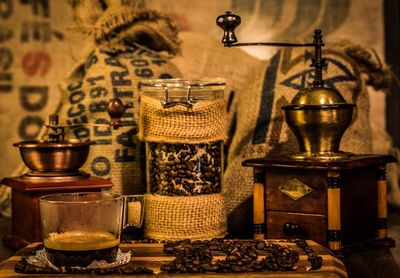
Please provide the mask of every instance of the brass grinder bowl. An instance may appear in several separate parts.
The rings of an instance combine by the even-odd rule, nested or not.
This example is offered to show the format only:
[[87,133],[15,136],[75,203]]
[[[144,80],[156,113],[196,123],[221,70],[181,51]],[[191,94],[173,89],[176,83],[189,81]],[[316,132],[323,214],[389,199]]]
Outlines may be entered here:
[[336,91],[328,88],[320,87],[307,89],[300,92],[294,97],[290,105],[282,107],[284,111],[287,124],[295,135],[299,145],[300,153],[291,155],[292,158],[299,159],[309,158],[318,159],[337,159],[352,155],[351,153],[343,152],[339,150],[341,139],[345,131],[352,122],[354,105],[346,103],[343,97]]
[[70,173],[77,172],[82,165],[86,162],[89,152],[89,146],[94,143],[90,141],[84,141],[76,139],[71,139],[58,142],[51,142],[38,140],[26,141],[15,143],[13,145],[19,148],[22,159],[26,166],[31,170],[35,172],[44,173],[48,172],[51,173]]

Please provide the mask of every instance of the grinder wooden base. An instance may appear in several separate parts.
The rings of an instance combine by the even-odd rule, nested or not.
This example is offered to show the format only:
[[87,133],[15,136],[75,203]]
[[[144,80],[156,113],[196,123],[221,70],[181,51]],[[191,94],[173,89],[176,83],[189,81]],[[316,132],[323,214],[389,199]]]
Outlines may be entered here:
[[9,247],[17,250],[25,246],[30,243],[41,241],[39,199],[43,195],[60,193],[75,192],[98,192],[103,189],[112,187],[112,183],[108,180],[95,177],[90,177],[82,179],[68,179],[64,180],[60,179],[55,180],[50,178],[46,180],[41,179],[40,181],[23,177],[11,177],[2,179],[1,184],[12,187],[12,235],[4,238],[3,243]]
[[387,155],[355,155],[336,160],[298,160],[287,157],[274,157],[245,160],[243,165],[253,167],[254,173],[254,238],[304,238],[313,240],[327,247],[336,252],[349,253],[364,250],[369,247],[382,247],[394,246],[394,240],[387,238],[387,206],[386,197],[387,188],[385,171],[387,163],[395,162],[394,157]]

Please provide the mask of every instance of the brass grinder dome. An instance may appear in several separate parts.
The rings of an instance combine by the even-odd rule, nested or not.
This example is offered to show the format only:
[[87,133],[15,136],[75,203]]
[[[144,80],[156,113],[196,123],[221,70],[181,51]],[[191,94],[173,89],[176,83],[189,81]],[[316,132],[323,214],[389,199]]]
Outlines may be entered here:
[[340,141],[345,131],[351,123],[353,114],[354,104],[348,104],[337,90],[322,87],[314,87],[305,89],[297,93],[289,105],[282,107],[284,111],[287,124],[291,129],[297,139],[301,153],[291,155],[292,158],[299,159],[311,158],[316,159],[337,159],[353,155],[339,150]]
[[25,141],[12,144],[19,148],[22,160],[28,168],[39,176],[66,175],[77,175],[79,168],[81,168],[87,159],[89,152],[89,147],[93,142],[74,139],[67,140],[64,140],[60,142],[50,142],[42,140]]
[[307,88],[298,92],[294,97],[291,102],[290,106],[313,105],[326,105],[345,104],[346,102],[342,96],[336,91],[332,89],[324,87],[314,87],[310,88]]
[[76,139],[65,139],[64,126],[58,124],[58,115],[54,114],[49,116],[49,124],[45,124],[46,129],[45,140],[36,140],[17,142],[12,145],[19,148],[21,157],[24,163],[31,171],[21,177],[26,178],[33,179],[39,182],[51,179],[53,181],[59,180],[62,181],[67,179],[88,178],[89,174],[79,171],[88,158],[90,145],[95,143],[93,141]]
[[54,181],[58,180],[61,181],[88,178],[90,175],[79,170],[85,163],[89,154],[90,146],[96,142],[85,139],[65,139],[64,128],[70,128],[86,126],[109,127],[116,129],[122,126],[121,117],[125,111],[125,107],[120,99],[116,98],[110,100],[107,106],[107,111],[111,119],[110,124],[104,124],[98,123],[94,124],[84,123],[64,125],[59,125],[59,116],[56,114],[50,114],[48,123],[43,125],[47,128],[43,140],[35,140],[18,142],[12,145],[19,148],[21,157],[24,163],[31,171],[21,177],[32,179],[38,182],[51,180]]

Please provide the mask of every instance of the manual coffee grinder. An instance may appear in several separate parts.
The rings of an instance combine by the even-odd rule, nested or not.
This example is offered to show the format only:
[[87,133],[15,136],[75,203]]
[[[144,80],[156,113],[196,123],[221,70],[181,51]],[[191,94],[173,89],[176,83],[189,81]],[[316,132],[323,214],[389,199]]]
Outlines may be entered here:
[[325,87],[322,76],[323,68],[327,65],[326,60],[322,58],[322,48],[324,44],[321,30],[314,30],[313,43],[258,42],[252,43],[239,43],[234,31],[241,22],[240,16],[227,12],[217,18],[217,23],[224,31],[222,42],[226,47],[249,46],[314,47],[314,57],[311,65],[314,69],[314,80],[312,86],[299,91],[292,99],[290,105],[283,106],[286,121],[298,141],[300,152],[278,156],[249,159],[243,162],[243,166],[252,167],[254,174],[254,207],[253,214],[254,226],[253,233],[255,238],[300,238],[311,239],[337,252],[346,253],[364,249],[373,246],[394,246],[394,241],[387,237],[387,208],[386,201],[387,189],[385,169],[387,163],[395,161],[394,157],[387,155],[353,154],[339,150],[340,139],[351,122],[355,105],[347,103],[341,94],[336,90]]
[[[64,138],[64,129],[83,125],[59,125],[58,116],[57,114],[50,115],[48,124],[45,124],[46,129],[46,133],[43,140],[37,140],[18,142],[13,145],[18,147],[23,161],[30,171],[23,175],[18,177],[8,177],[3,179],[0,183],[12,187],[12,235],[4,238],[3,242],[10,247],[14,249],[19,249],[33,242],[38,242],[42,240],[40,226],[39,197],[49,194],[72,192],[96,192],[112,187],[112,183],[108,180],[92,176],[79,170],[85,162],[89,154],[90,146],[96,142],[76,139],[68,139]],[[112,127],[116,130],[120,125],[120,119],[125,109],[120,99],[111,99],[108,105],[107,110],[111,118],[110,124],[83,124],[87,126],[91,125]]]

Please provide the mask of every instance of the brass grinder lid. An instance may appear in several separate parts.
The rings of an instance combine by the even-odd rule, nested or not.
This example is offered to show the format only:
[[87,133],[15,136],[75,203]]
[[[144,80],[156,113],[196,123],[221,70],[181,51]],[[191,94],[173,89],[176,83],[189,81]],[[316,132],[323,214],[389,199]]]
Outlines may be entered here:
[[335,90],[329,88],[323,87],[312,87],[314,88],[309,88],[299,91],[293,98],[290,106],[293,105],[327,105],[342,104],[346,104],[345,99]]

